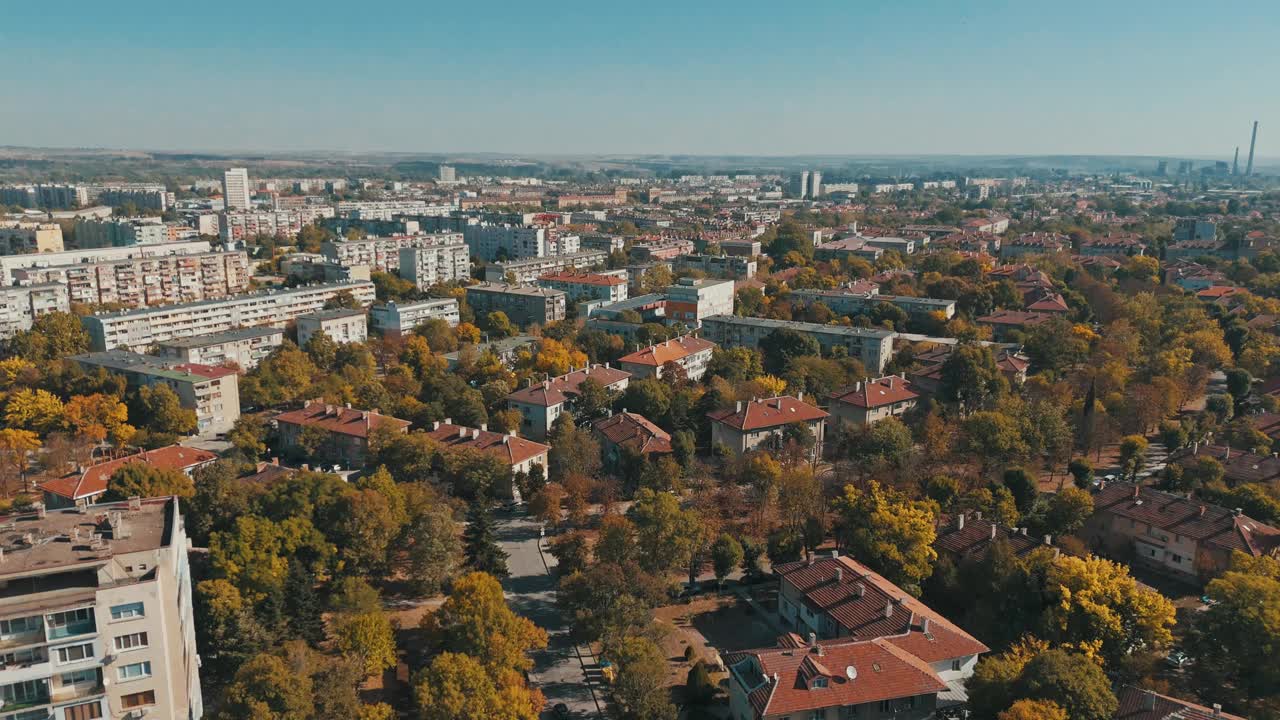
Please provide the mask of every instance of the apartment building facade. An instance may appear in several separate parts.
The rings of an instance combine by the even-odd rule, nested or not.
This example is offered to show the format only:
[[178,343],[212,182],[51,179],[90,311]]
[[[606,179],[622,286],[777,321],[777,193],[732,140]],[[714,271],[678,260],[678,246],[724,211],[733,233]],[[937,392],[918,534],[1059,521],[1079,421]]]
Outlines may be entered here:
[[211,244],[206,241],[184,241],[152,245],[144,245],[80,250],[71,249],[58,252],[36,253],[8,256],[0,256],[0,285],[11,284],[13,272],[25,268],[50,267],[79,264],[91,264],[132,258],[153,257],[167,255],[187,255],[213,252]]
[[0,222],[0,255],[15,255],[31,253],[42,253],[61,252],[64,248],[61,226],[55,223],[14,221],[10,222]]
[[702,319],[702,336],[723,347],[743,347],[760,348],[768,339],[771,333],[781,329],[789,329],[814,337],[824,352],[829,354],[838,348],[852,357],[858,358],[868,370],[877,373],[883,372],[893,354],[893,340],[897,334],[891,331],[749,317],[739,317],[731,315],[719,315]]
[[157,218],[130,218],[128,219],[81,219],[76,222],[74,233],[74,244],[81,249],[89,249],[138,245],[153,245],[169,242],[169,231],[165,224]]
[[93,506],[91,513],[72,509],[5,517],[2,524],[14,528],[4,542],[0,578],[10,590],[0,601],[0,639],[5,645],[6,663],[0,673],[0,696],[4,720],[127,718],[151,717],[186,720],[199,720],[204,716],[186,538],[177,498],[156,498]]
[[465,288],[467,302],[478,318],[496,311],[504,312],[511,322],[521,326],[532,324],[544,325],[564,319],[566,315],[567,295],[564,291],[527,285],[509,285],[504,283],[484,282]]
[[538,440],[546,439],[555,421],[571,408],[579,395],[579,388],[583,382],[589,379],[597,383],[607,390],[618,392],[625,390],[631,377],[630,373],[605,364],[586,367],[555,378],[551,378],[518,390],[506,396],[508,407],[521,413],[520,434]]
[[452,327],[456,327],[460,321],[459,303],[455,298],[433,298],[421,301],[404,303],[391,302],[374,304],[369,310],[369,322],[375,330],[388,337],[400,337],[412,331],[417,327],[433,319],[442,319]]
[[328,241],[322,244],[321,253],[331,261],[344,265],[366,265],[376,271],[395,272],[401,268],[401,253],[403,249],[420,248],[434,251],[435,255],[432,259],[439,267],[432,268],[435,273],[447,274],[453,280],[460,269],[462,279],[469,275],[469,253],[460,233],[440,232],[379,237],[356,240]]
[[287,451],[302,448],[303,433],[310,427],[324,433],[327,438],[322,450],[316,452],[322,459],[341,463],[348,467],[362,467],[368,453],[370,432],[377,428],[386,428],[393,432],[405,433],[410,425],[409,421],[383,415],[376,410],[370,411],[326,404],[317,400],[307,400],[303,408],[278,415],[275,419],[279,428],[282,448]]
[[335,308],[298,316],[296,323],[298,341],[300,346],[305,346],[312,336],[323,331],[330,339],[339,344],[352,343],[362,343],[368,339],[368,314],[365,309]]
[[757,269],[757,262],[747,256],[692,254],[678,256],[672,260],[672,268],[677,271],[694,271],[701,272],[713,277],[742,280],[749,279],[755,276]]
[[460,235],[453,234],[458,238],[456,242],[443,242],[426,246],[405,247],[399,250],[398,267],[400,276],[414,283],[416,287],[424,290],[436,284],[449,282],[464,281],[470,278],[470,254],[468,246],[462,241]]
[[66,286],[53,283],[28,286],[0,286],[0,339],[11,337],[19,331],[30,329],[36,318],[43,314],[55,311],[68,312],[71,308]]
[[240,416],[240,404],[238,392],[238,373],[232,368],[191,363],[175,363],[153,356],[117,350],[72,356],[68,357],[90,372],[102,367],[109,372],[122,375],[130,387],[168,386],[178,397],[182,406],[195,412],[197,420],[196,434],[204,436],[229,431]]
[[900,416],[915,407],[919,396],[911,387],[904,377],[890,376],[855,382],[853,386],[834,391],[829,397],[829,410],[836,420],[859,426],[870,425],[886,418]]
[[147,348],[154,344],[171,340],[223,332],[234,328],[266,326],[283,327],[300,316],[324,309],[325,303],[342,293],[349,293],[361,306],[371,303],[376,295],[372,282],[353,282],[300,287],[284,290],[269,290],[222,299],[83,316],[80,320],[89,333],[93,350],[104,351],[119,348]]
[[574,254],[581,251],[581,241],[579,236],[560,232],[552,228],[507,224],[492,224],[482,223],[466,225],[463,230],[466,242],[472,254],[486,261],[494,261],[500,258],[514,259],[543,257]]
[[608,253],[598,250],[589,250],[557,256],[537,257],[488,264],[485,268],[485,281],[492,282],[534,283],[540,276],[572,270],[583,270],[603,266],[608,258]]
[[537,280],[537,286],[563,291],[572,299],[603,300],[609,302],[617,302],[628,299],[628,286],[627,279],[616,275],[586,272],[566,271],[542,275]]
[[668,363],[674,363],[684,375],[685,379],[696,382],[704,376],[711,360],[716,344],[691,334],[656,344],[621,357],[618,361],[621,368],[637,378],[662,378]]
[[334,217],[334,209],[330,206],[308,206],[303,208],[284,210],[252,211],[225,211],[219,214],[219,235],[223,241],[242,241],[261,235],[283,238],[294,238],[304,227],[324,218]]
[[868,312],[879,303],[887,303],[900,309],[911,317],[927,316],[937,313],[948,319],[954,317],[956,309],[956,300],[921,297],[885,295],[875,292],[862,292],[847,288],[839,288],[830,290],[802,289],[792,291],[792,298],[805,304],[822,303],[838,314],[858,314]]
[[711,412],[707,416],[712,422],[712,444],[725,446],[735,455],[741,455],[783,439],[788,427],[794,425],[801,425],[806,428],[814,440],[812,455],[820,458],[824,441],[825,425],[828,413],[803,401],[801,396],[786,396],[737,402],[735,407]]
[[94,304],[117,303],[130,307],[139,307],[189,302],[226,297],[248,291],[251,271],[247,252],[233,251],[187,255],[164,255],[90,263],[16,269],[12,275],[17,284],[60,283],[66,285],[71,303]]
[[284,342],[284,331],[278,328],[266,327],[238,328],[224,332],[195,337],[172,340],[157,344],[157,355],[163,359],[180,363],[191,363],[210,366],[226,366],[233,364],[240,369],[246,371],[254,367]]

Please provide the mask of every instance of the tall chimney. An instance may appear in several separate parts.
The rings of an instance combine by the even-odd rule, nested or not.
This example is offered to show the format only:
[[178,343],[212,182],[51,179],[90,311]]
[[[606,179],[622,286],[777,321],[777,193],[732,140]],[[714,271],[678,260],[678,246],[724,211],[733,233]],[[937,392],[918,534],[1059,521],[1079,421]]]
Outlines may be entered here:
[[1254,121],[1253,126],[1245,176],[1247,177],[1252,175],[1253,169],[1254,156],[1258,126],[1258,121]]
[[1238,161],[1239,159],[1239,146],[1236,146],[1235,149],[1233,162],[1232,167],[1232,175],[1234,176],[1239,175]]

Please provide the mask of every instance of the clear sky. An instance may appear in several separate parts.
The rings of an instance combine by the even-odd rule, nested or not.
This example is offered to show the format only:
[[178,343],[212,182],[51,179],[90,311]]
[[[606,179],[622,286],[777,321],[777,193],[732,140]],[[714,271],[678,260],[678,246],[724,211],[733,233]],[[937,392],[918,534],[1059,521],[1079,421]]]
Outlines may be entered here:
[[297,2],[282,0],[70,2],[6,2],[0,13],[0,57],[5,83],[0,99],[0,144],[161,149],[382,150],[417,152],[786,154],[1011,153],[1187,154],[1229,156],[1235,144],[1246,154],[1251,121],[1261,120],[1259,155],[1277,155],[1280,142],[1280,2],[967,0],[883,0],[560,2],[553,0]]

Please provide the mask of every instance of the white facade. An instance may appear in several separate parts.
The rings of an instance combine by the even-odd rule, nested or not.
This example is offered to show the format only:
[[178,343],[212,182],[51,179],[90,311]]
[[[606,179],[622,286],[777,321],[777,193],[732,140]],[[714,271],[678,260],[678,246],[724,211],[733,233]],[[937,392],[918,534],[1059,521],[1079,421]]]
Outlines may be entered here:
[[157,350],[160,357],[184,363],[193,363],[214,366],[224,366],[232,362],[242,370],[250,370],[284,342],[284,330],[276,328],[242,328],[212,335],[171,341],[159,344]]
[[389,336],[398,337],[433,319],[444,319],[452,328],[460,322],[458,303],[456,299],[448,298],[401,304],[391,302],[372,306],[369,311],[370,321],[374,328]]
[[485,267],[485,280],[489,282],[507,282],[511,280],[508,274],[514,277],[514,283],[533,283],[540,277],[549,273],[555,273],[570,269],[582,270],[604,264],[608,258],[608,253],[600,250],[588,250],[566,255],[542,257],[533,257],[505,262],[491,264]]
[[322,331],[333,341],[340,344],[365,342],[368,337],[368,319],[365,309],[331,309],[297,317],[297,328],[299,346],[305,346],[314,334]]
[[20,285],[51,283],[60,283],[68,288],[70,302],[93,305],[107,303],[118,303],[132,307],[189,302],[226,297],[248,290],[251,272],[247,252],[231,252],[144,257],[95,263],[19,269],[13,272],[13,279]]
[[425,289],[435,284],[470,279],[470,254],[468,246],[461,240],[461,234],[448,234],[457,236],[457,242],[443,242],[426,246],[404,247],[399,250],[399,273],[402,278],[412,281],[419,289]]
[[13,271],[21,268],[52,267],[79,264],[90,264],[130,258],[152,257],[166,255],[189,255],[211,252],[212,246],[208,241],[191,241],[167,243],[160,245],[148,245],[54,252],[0,257],[0,285],[10,284]]
[[249,209],[252,205],[251,194],[247,169],[243,168],[232,168],[224,171],[223,183],[224,207],[229,210]]
[[334,208],[326,206],[310,206],[290,210],[221,212],[219,218],[219,234],[223,241],[237,241],[249,239],[259,235],[287,238],[295,237],[303,228],[321,218],[334,217]]
[[35,319],[43,314],[55,311],[67,312],[71,309],[66,287],[58,283],[20,287],[0,287],[0,339],[10,337],[20,331],[30,329]]

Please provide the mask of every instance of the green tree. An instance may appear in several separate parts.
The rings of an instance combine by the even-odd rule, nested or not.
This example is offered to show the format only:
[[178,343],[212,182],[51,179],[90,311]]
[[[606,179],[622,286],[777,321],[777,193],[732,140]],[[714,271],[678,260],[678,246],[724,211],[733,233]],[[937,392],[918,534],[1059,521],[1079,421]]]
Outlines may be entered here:
[[660,648],[652,640],[642,636],[632,636],[623,638],[607,648],[608,655],[617,665],[617,677],[613,687],[613,700],[612,715],[620,720],[674,720],[677,716],[676,708],[670,702],[666,686],[666,659]]
[[245,405],[274,406],[296,401],[306,395],[318,370],[307,354],[290,343],[286,342],[261,361],[253,370],[241,378],[240,393]]
[[700,522],[695,512],[681,509],[677,498],[669,493],[655,491],[646,488],[639,491],[634,502],[627,513],[636,530],[636,540],[639,562],[644,570],[657,574],[667,573],[688,562],[694,550],[695,541],[700,532]]
[[935,505],[930,501],[914,501],[872,480],[866,492],[848,484],[833,506],[838,518],[837,535],[844,550],[855,557],[862,558],[873,569],[907,589],[918,588],[919,583],[930,574],[937,555],[932,545],[936,535]]
[[1040,654],[1030,660],[1024,668],[1014,690],[1016,697],[1050,702],[1064,709],[1072,720],[1110,720],[1116,713],[1118,702],[1111,689],[1111,684],[1101,666],[1086,656],[1061,649],[1053,649]]
[[820,347],[818,341],[811,335],[788,328],[779,328],[770,332],[759,345],[764,349],[764,367],[769,373],[780,374],[786,371],[792,358],[807,356],[820,355]]
[[565,411],[554,423],[548,441],[551,447],[548,457],[548,476],[551,481],[562,483],[572,475],[594,477],[601,467],[600,445],[587,431],[578,427],[572,414]]
[[493,311],[488,314],[485,319],[485,325],[490,335],[496,339],[511,337],[516,334],[516,329],[512,324],[507,315],[501,311]]
[[349,614],[337,618],[335,622],[335,643],[340,652],[356,661],[364,676],[368,677],[394,667],[397,661],[393,628],[390,617],[379,607],[371,611]]
[[257,461],[267,450],[266,442],[268,431],[267,422],[259,415],[241,415],[235,422],[232,428],[227,434],[227,440],[250,461]]
[[1044,529],[1046,533],[1057,535],[1071,534],[1080,529],[1093,513],[1094,505],[1092,495],[1087,491],[1074,487],[1067,487],[1052,495],[1047,504]]
[[321,329],[309,337],[302,349],[318,369],[331,369],[335,363],[338,345],[330,336]]
[[724,579],[742,563],[744,554],[742,545],[732,536],[726,533],[722,533],[713,544],[711,550],[712,562],[718,585],[723,585]]
[[557,559],[557,570],[560,574],[565,575],[584,570],[589,563],[590,552],[586,535],[580,531],[572,531],[558,536],[549,543],[550,554]]
[[477,502],[472,505],[469,513],[467,526],[463,534],[464,549],[469,567],[476,571],[500,577],[508,576],[507,561],[508,555],[497,543],[493,519],[485,504]]
[[416,592],[422,595],[433,595],[439,593],[447,581],[454,576],[462,564],[463,552],[461,541],[452,513],[446,505],[438,501],[429,501],[421,503],[411,502],[410,518],[404,530],[404,553],[400,562],[400,569],[413,586]]
[[1122,439],[1119,450],[1119,462],[1122,478],[1136,481],[1138,474],[1142,469],[1149,443],[1142,435],[1129,435]]
[[1010,468],[1003,473],[1003,484],[1012,494],[1019,511],[1024,513],[1030,510],[1039,495],[1036,479],[1026,470],[1022,468]]
[[945,399],[961,404],[966,413],[973,412],[986,406],[1007,388],[1007,383],[1000,372],[990,348],[974,344],[961,344],[949,353],[941,369],[940,395]]
[[1029,450],[1016,420],[1003,412],[993,411],[981,411],[972,414],[964,420],[961,429],[961,447],[976,457],[985,472],[994,467],[1005,465],[1027,454]]
[[281,658],[274,655],[262,654],[254,657],[247,662],[236,672],[235,679],[225,692],[225,707],[222,716],[230,720],[310,720],[313,707],[313,683],[308,675],[296,672]]
[[1280,561],[1269,557],[1255,558],[1238,552],[1233,555],[1230,569],[1209,583],[1206,594],[1214,601],[1203,612],[1195,613],[1187,648],[1197,660],[1193,673],[1194,684],[1208,696],[1223,698],[1224,703],[1252,717],[1250,710],[1262,711],[1280,697],[1280,668],[1274,660],[1276,648],[1280,646]]
[[1094,472],[1093,464],[1086,457],[1079,457],[1072,460],[1068,466],[1068,471],[1072,476],[1076,487],[1082,489],[1087,490],[1093,482]]
[[64,405],[57,396],[43,389],[24,388],[12,393],[6,401],[4,420],[9,427],[30,430],[42,436],[60,428],[64,421]]
[[176,393],[167,384],[141,387],[137,394],[135,406],[130,416],[138,418],[142,421],[141,426],[151,433],[169,436],[183,436],[193,434],[197,429],[197,416],[195,410],[183,407]]
[[66,357],[88,352],[91,338],[82,325],[79,317],[69,312],[54,311],[37,316],[29,330],[20,330],[8,340],[6,356],[16,356],[25,359],[38,367],[45,367]]
[[183,498],[194,496],[195,490],[191,477],[178,470],[153,466],[142,462],[130,462],[116,470],[109,479],[104,500],[109,502],[124,500],[135,496],[144,498],[176,495]]

